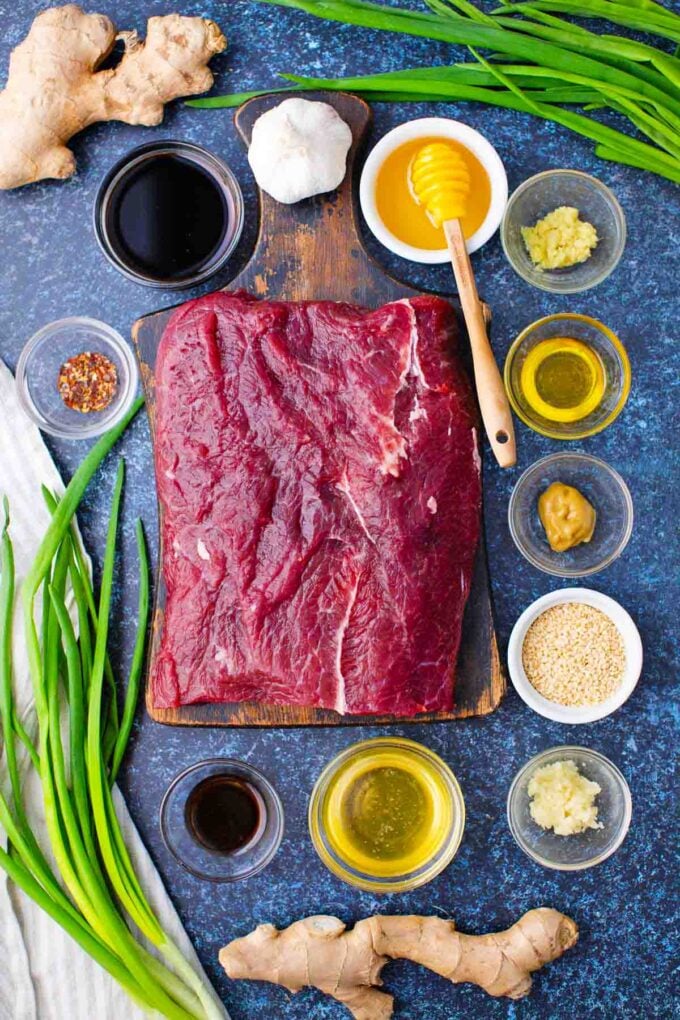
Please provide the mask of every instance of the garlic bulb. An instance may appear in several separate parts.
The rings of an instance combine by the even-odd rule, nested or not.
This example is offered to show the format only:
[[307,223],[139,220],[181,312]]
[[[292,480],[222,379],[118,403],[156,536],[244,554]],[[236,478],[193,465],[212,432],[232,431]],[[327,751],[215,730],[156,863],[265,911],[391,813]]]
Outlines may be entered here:
[[345,175],[347,154],[352,142],[352,131],[330,104],[291,97],[260,116],[254,124],[248,158],[256,180],[261,189],[281,203],[292,204],[315,195],[332,191],[340,185]]

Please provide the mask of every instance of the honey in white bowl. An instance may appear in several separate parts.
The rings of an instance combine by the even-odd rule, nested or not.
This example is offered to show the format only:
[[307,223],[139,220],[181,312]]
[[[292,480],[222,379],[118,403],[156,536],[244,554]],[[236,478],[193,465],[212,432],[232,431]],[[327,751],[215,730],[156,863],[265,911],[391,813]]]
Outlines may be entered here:
[[443,142],[461,155],[470,174],[471,184],[465,216],[461,220],[464,236],[469,239],[477,232],[486,218],[491,204],[491,183],[487,172],[477,157],[465,146],[454,139],[429,135],[404,142],[388,154],[378,170],[375,182],[375,198],[377,211],[385,227],[401,242],[422,250],[439,251],[446,248],[446,241],[442,227],[433,224],[425,208],[418,202],[413,194],[410,182],[410,167],[415,156],[424,146],[437,142]]

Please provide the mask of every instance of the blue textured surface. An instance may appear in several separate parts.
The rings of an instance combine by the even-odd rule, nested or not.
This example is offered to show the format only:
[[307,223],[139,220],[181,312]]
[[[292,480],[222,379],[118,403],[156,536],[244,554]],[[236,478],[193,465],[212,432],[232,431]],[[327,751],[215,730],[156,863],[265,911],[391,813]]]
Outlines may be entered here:
[[[575,917],[582,931],[577,949],[538,977],[531,998],[519,1004],[492,1000],[472,986],[455,987],[410,964],[389,965],[385,975],[402,1020],[450,1020],[455,1016],[563,1020],[578,1015],[597,1019],[680,1016],[672,985],[673,950],[677,934],[673,760],[678,743],[677,666],[677,434],[672,425],[677,402],[678,241],[680,226],[677,188],[657,178],[596,160],[589,144],[562,129],[510,112],[470,105],[425,104],[406,107],[377,106],[373,139],[407,118],[438,113],[458,116],[485,133],[506,161],[511,188],[542,168],[573,167],[593,172],[614,189],[628,218],[629,238],[623,261],[612,277],[594,291],[567,299],[540,293],[521,281],[505,262],[497,236],[474,259],[480,291],[494,308],[494,346],[500,360],[520,328],[544,313],[575,309],[597,316],[619,333],[631,356],[634,382],[630,401],[615,426],[583,445],[621,471],[632,490],[637,518],[633,538],[622,559],[592,580],[592,586],[619,599],[639,623],[645,647],[644,674],[634,696],[614,717],[592,726],[568,728],[537,718],[511,691],[499,710],[489,718],[446,725],[408,725],[396,730],[430,745],[453,766],[465,793],[469,818],[462,848],[453,865],[435,882],[408,895],[381,898],[352,890],[331,876],[316,858],[306,832],[305,814],[308,794],[323,764],[342,747],[380,730],[173,730],[152,724],[140,709],[122,780],[135,818],[201,956],[235,1020],[258,1016],[341,1020],[343,1008],[309,990],[293,999],[275,986],[228,982],[215,959],[220,945],[266,920],[281,926],[309,913],[336,913],[349,922],[377,911],[451,915],[465,931],[481,932],[507,926],[529,907],[551,904]],[[0,195],[2,290],[0,297],[0,353],[14,368],[21,346],[37,327],[62,316],[80,314],[104,319],[126,333],[136,317],[186,296],[147,290],[124,279],[98,253],[90,222],[97,185],[105,171],[132,146],[152,137],[181,137],[205,144],[230,161],[245,189],[248,226],[232,266],[203,290],[222,285],[248,254],[254,237],[254,187],[228,112],[194,112],[177,104],[169,111],[164,125],[153,131],[114,125],[96,127],[74,141],[80,173],[66,184],[48,183]],[[224,754],[239,756],[266,770],[283,796],[287,833],[275,861],[263,874],[234,887],[212,887],[191,878],[176,865],[162,846],[156,821],[161,795],[176,772],[200,758]],[[568,742],[582,743],[608,755],[621,767],[632,788],[634,811],[630,835],[615,857],[594,870],[573,876],[552,873],[529,861],[514,844],[505,820],[505,800],[511,778],[528,757],[547,747]],[[244,2],[95,2],[123,27],[144,28],[139,8],[156,15],[176,9],[213,16],[230,36],[230,51],[214,62],[222,91],[273,84],[275,70],[358,73],[462,59],[445,45],[325,24],[295,13]],[[502,474],[485,454],[485,512],[498,630],[503,649],[515,619],[530,601],[560,584],[526,565],[512,545],[506,522],[507,499],[520,470],[559,446],[518,426],[519,468]],[[130,653],[135,600],[132,521],[139,513],[154,537],[156,514],[148,427],[140,417],[120,447],[127,460],[125,587],[116,594],[117,648],[123,661]],[[111,461],[92,488],[82,520],[90,548],[100,554],[113,466]],[[2,67],[41,4],[0,2]],[[371,243],[372,251],[396,274],[416,285],[449,288],[448,270],[409,265]],[[68,475],[86,451],[83,444],[50,443],[59,464]]]

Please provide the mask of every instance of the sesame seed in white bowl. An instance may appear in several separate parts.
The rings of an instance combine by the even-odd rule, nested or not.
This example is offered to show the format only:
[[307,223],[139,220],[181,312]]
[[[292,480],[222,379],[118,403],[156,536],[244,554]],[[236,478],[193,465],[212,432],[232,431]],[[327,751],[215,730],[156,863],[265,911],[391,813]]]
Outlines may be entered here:
[[[636,686],[642,667],[642,646],[639,633],[631,617],[621,605],[608,596],[588,588],[566,588],[542,596],[524,611],[513,628],[508,649],[508,667],[511,680],[522,700],[539,714],[554,721],[572,724],[590,723],[608,716],[626,701]],[[540,617],[544,618],[533,630],[527,645],[527,634]],[[569,667],[569,656],[574,660],[573,672]],[[552,638],[550,628],[542,625],[552,621]],[[573,611],[565,609],[570,605],[575,607]],[[548,615],[557,606],[560,610]],[[532,674],[533,684],[529,678],[528,671]]]

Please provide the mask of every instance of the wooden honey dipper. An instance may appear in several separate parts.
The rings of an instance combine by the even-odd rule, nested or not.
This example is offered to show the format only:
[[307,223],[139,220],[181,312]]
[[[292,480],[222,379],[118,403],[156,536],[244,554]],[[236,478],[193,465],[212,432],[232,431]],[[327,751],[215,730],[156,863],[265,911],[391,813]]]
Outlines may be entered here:
[[435,227],[443,227],[471,344],[476,388],[483,421],[492,450],[501,467],[512,467],[516,462],[516,450],[512,415],[503,383],[487,334],[482,305],[479,298],[460,220],[465,215],[470,188],[470,176],[463,157],[447,142],[431,142],[418,149],[409,169],[409,184],[415,200],[424,207]]

